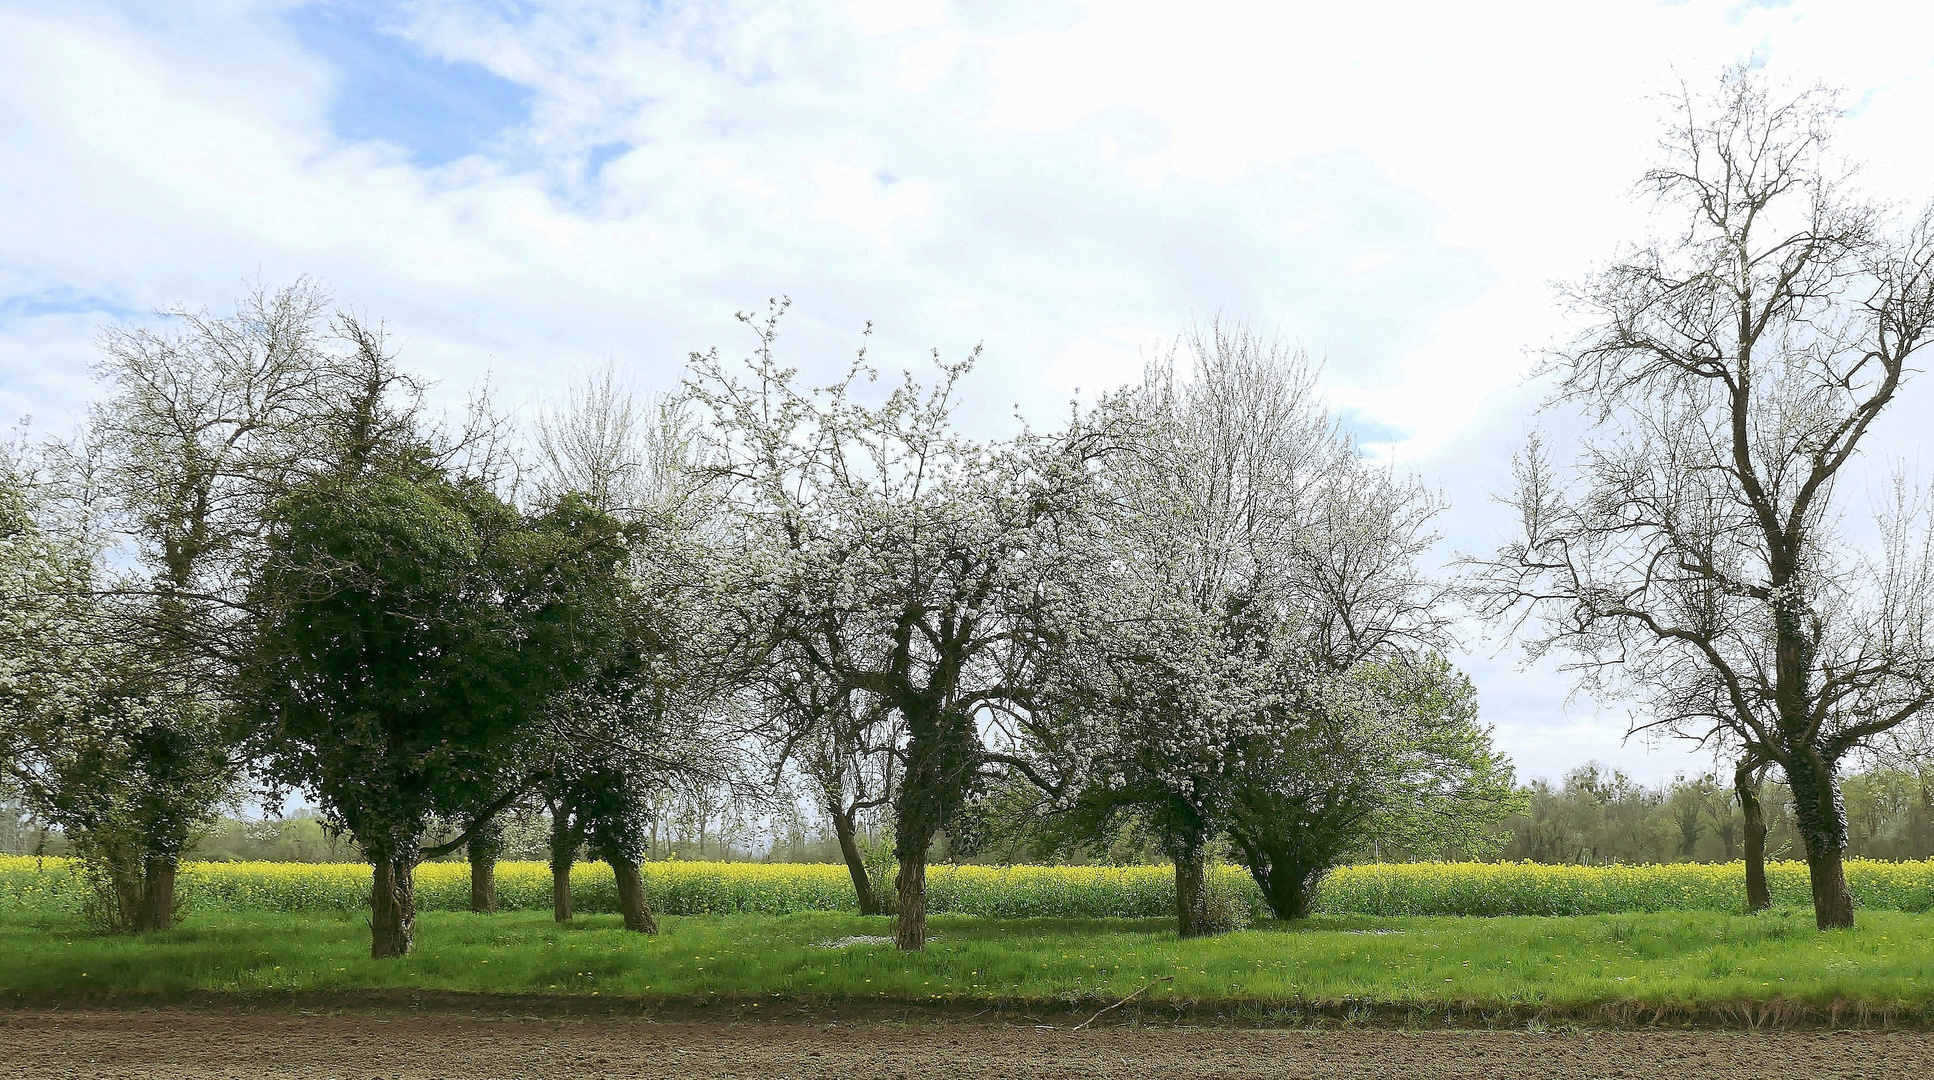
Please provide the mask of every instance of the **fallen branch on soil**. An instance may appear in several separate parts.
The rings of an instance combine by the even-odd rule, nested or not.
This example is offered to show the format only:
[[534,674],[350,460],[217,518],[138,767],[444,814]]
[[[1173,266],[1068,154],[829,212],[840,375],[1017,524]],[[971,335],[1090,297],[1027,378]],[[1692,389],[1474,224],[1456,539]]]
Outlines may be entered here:
[[1162,982],[1171,982],[1175,979],[1172,975],[1157,978],[1145,984],[1121,1000],[1100,1010],[1088,1019],[1070,1030],[1079,1031],[1086,1027],[1107,1012],[1119,1007],[1138,996],[1157,983]]

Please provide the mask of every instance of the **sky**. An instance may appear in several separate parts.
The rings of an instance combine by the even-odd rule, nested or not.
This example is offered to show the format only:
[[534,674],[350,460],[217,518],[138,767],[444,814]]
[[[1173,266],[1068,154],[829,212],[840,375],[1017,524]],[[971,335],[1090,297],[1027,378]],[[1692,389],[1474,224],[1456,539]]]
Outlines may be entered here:
[[[963,424],[984,431],[1064,416],[1070,401],[1126,382],[1181,329],[1221,314],[1298,343],[1322,363],[1324,392],[1370,454],[1420,476],[1449,499],[1438,556],[1490,550],[1512,525],[1493,498],[1507,488],[1509,456],[1537,422],[1536,352],[1567,330],[1555,286],[1581,276],[1646,227],[1633,185],[1653,154],[1667,91],[1711,86],[1728,64],[1759,64],[1773,80],[1840,86],[1849,109],[1841,142],[1873,194],[1911,207],[1927,199],[1934,170],[1934,7],[1867,0],[1526,3],[1077,2],[472,0],[468,2],[0,0],[0,417],[60,433],[80,415],[100,329],[178,304],[224,310],[247,285],[314,276],[342,306],[387,321],[405,364],[459,397],[487,374],[505,403],[531,409],[597,364],[612,362],[649,390],[671,390],[690,351],[744,352],[751,338],[733,316],[790,296],[779,350],[808,374],[842,368],[872,322],[871,356],[889,370],[984,347]],[[1711,767],[1681,746],[1626,742],[1627,704],[1576,698],[1551,665],[1526,667],[1512,642],[1473,636],[1459,656],[1520,775],[1554,777],[1591,758],[1651,781]],[[1910,464],[1934,409],[1934,379],[1905,390],[1870,456]]]

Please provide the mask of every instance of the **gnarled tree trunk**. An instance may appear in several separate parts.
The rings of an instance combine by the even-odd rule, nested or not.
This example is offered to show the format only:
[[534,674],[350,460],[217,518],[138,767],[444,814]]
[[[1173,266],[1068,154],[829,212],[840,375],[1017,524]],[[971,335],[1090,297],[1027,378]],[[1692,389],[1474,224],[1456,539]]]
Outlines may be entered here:
[[1855,923],[1853,903],[1844,873],[1843,851],[1836,847],[1816,852],[1810,850],[1807,854],[1816,918],[1816,926],[1820,929],[1852,928]]
[[561,859],[554,855],[551,861],[553,877],[553,912],[555,921],[560,922],[572,921],[573,915],[571,885],[572,857],[567,854]]
[[1175,857],[1175,909],[1179,938],[1189,938],[1205,934],[1204,911],[1205,899],[1203,893],[1205,871],[1203,854],[1198,850]]
[[413,888],[414,858],[391,856],[382,858],[374,863],[371,905],[372,959],[380,959],[405,956],[413,950],[415,908]]
[[905,766],[896,801],[896,855],[899,861],[895,939],[897,949],[923,950],[927,912],[926,871],[932,840],[954,811],[960,807],[980,761],[981,740],[973,719],[938,708],[932,698],[923,694],[897,702],[909,729]]
[[915,951],[924,949],[926,922],[926,864],[932,833],[911,844],[903,835],[898,841],[899,868],[896,880],[897,908],[895,919],[895,944],[898,949]]
[[1252,873],[1273,915],[1279,920],[1295,920],[1307,918],[1312,912],[1318,886],[1322,876],[1322,869],[1307,866],[1285,859],[1269,862],[1267,874]]
[[497,906],[495,883],[495,857],[470,860],[470,897],[469,908],[472,913],[487,914],[496,912]]
[[139,904],[139,917],[135,925],[137,931],[169,930],[172,926],[178,861],[173,855],[150,855],[145,859],[143,889]]
[[854,886],[861,915],[873,916],[880,913],[880,904],[874,894],[863,856],[858,846],[855,814],[841,806],[829,804],[828,811],[833,822],[840,849]]
[[1787,763],[1786,770],[1794,802],[1795,815],[1808,863],[1818,929],[1851,928],[1854,924],[1854,905],[1846,883],[1843,862],[1846,834],[1845,817],[1840,806],[1834,767],[1814,753],[1803,750]]
[[495,820],[474,826],[466,846],[466,854],[470,869],[471,888],[470,895],[470,911],[474,913],[494,913],[497,909],[495,881],[495,867],[504,847],[503,828]]
[[1767,910],[1772,906],[1765,868],[1765,844],[1767,831],[1760,791],[1759,775],[1761,766],[1757,761],[1749,759],[1738,766],[1735,773],[1735,789],[1744,820],[1743,855],[1745,866],[1747,905],[1749,911]]
[[621,856],[614,858],[608,857],[616,880],[617,892],[625,930],[655,935],[658,931],[642,881],[639,865],[636,861]]

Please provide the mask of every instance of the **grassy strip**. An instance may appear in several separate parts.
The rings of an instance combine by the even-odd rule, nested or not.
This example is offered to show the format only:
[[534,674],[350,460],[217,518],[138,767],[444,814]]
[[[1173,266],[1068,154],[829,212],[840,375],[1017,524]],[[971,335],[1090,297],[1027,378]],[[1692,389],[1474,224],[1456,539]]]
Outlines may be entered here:
[[417,954],[399,961],[371,962],[365,923],[347,914],[210,913],[173,932],[137,938],[93,936],[70,916],[0,918],[0,991],[17,995],[326,992],[393,989],[701,1001],[810,997],[850,1001],[1037,1003],[1065,1006],[1112,1003],[1138,990],[1150,1004],[1291,1005],[1310,1002],[1461,1008],[1578,1007],[1611,1002],[1681,1008],[1739,1002],[1862,1003],[1909,1015],[1926,1015],[1934,1005],[1934,917],[1888,912],[1865,913],[1857,930],[1820,934],[1804,910],[1784,909],[1760,916],[1673,913],[1612,916],[1501,919],[1318,917],[1294,928],[1275,926],[1184,942],[1157,920],[1002,920],[938,916],[928,952],[904,955],[878,942],[827,948],[819,943],[888,933],[887,920],[834,913],[672,917],[657,938],[622,933],[615,917],[593,916],[563,927],[536,913],[423,915]]
[[[1520,864],[1423,864],[1346,866],[1330,874],[1318,895],[1318,911],[1338,915],[1576,915],[1684,910],[1735,911],[1743,904],[1743,870],[1740,864],[1594,867]],[[1136,918],[1164,916],[1172,908],[1173,874],[1165,867],[965,867],[933,867],[928,881],[933,912],[1000,918]],[[643,872],[654,910],[679,915],[855,911],[856,903],[844,867],[809,864],[674,862],[647,863]],[[360,911],[369,902],[370,870],[361,864],[191,863],[183,867],[179,892],[192,911]],[[68,860],[0,856],[0,911],[77,912],[82,884]],[[1864,909],[1934,912],[1934,862],[1893,863],[1854,859],[1847,864],[1850,887]],[[547,910],[550,905],[550,871],[540,862],[505,862],[498,869],[499,904],[507,910]],[[460,912],[469,905],[468,869],[462,863],[430,863],[418,869],[419,908]],[[578,910],[600,914],[616,911],[615,887],[609,867],[593,863],[576,867],[573,889]],[[1804,863],[1782,862],[1769,865],[1769,881],[1777,903],[1803,905],[1810,899]],[[1265,915],[1260,895],[1240,869],[1218,870],[1258,918]]]

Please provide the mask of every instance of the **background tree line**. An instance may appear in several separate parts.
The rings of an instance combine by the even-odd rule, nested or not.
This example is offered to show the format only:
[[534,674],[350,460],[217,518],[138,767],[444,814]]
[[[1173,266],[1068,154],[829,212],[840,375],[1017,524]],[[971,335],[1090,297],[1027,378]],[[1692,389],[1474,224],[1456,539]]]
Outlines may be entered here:
[[[1611,864],[1737,861],[1742,855],[1746,823],[1733,788],[1715,773],[1676,777],[1660,784],[1642,784],[1608,767],[1591,762],[1553,782],[1538,778],[1519,788],[1521,809],[1501,819],[1502,840],[1489,852],[1417,851],[1379,842],[1346,860],[1351,863],[1475,857],[1543,863]],[[690,802],[671,794],[647,851],[648,858],[815,863],[843,862],[837,826],[803,797],[747,800],[723,792],[720,802]],[[1848,774],[1843,783],[1851,857],[1914,861],[1934,857],[1934,776],[1925,770],[1877,767]],[[363,854],[311,810],[298,810],[284,817],[217,817],[191,838],[187,857],[217,861],[354,862]],[[1081,864],[1132,865],[1164,862],[1159,850],[1131,828],[1068,847],[1055,847],[1031,831],[1024,800],[1011,808],[991,807],[974,825],[972,855],[947,847],[944,859],[971,863],[1004,864],[1057,861]],[[0,853],[61,855],[67,852],[66,838],[17,801],[0,798]],[[542,810],[507,814],[502,858],[548,861],[551,824]],[[1789,795],[1779,783],[1765,784],[1768,858],[1792,858],[1801,850]],[[878,815],[856,829],[863,859],[891,842]]]
[[[1589,764],[1567,774],[1559,784],[1537,781],[1528,787],[1526,810],[1505,820],[1512,837],[1499,849],[1499,858],[1553,863],[1730,862],[1742,857],[1747,823],[1729,779],[1708,773],[1653,786],[1636,783],[1615,770]],[[1903,861],[1934,857],[1934,774],[1924,769],[1874,768],[1845,776],[1841,787],[1848,829],[1847,854],[1856,857]],[[1790,792],[1782,783],[1766,782],[1761,799],[1766,812],[1768,858],[1798,858],[1805,852]]]

